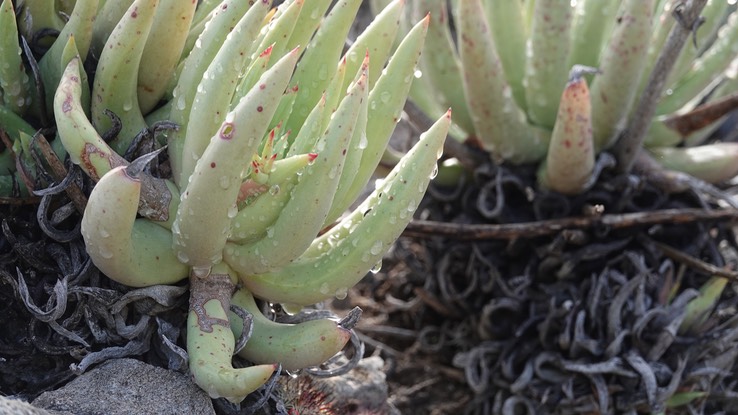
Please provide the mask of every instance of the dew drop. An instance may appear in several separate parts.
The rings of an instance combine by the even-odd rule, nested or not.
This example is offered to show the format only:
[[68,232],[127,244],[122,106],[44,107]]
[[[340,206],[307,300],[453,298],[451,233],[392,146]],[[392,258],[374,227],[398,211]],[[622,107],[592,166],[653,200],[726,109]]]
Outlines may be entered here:
[[295,315],[301,312],[303,308],[302,306],[298,304],[286,303],[282,303],[281,306],[284,312],[288,314],[289,315]]
[[370,250],[371,255],[377,255],[381,254],[384,245],[382,241],[380,240],[376,240],[378,241],[375,241]]
[[177,100],[177,101],[176,105],[178,110],[184,110],[186,106],[186,104],[184,96],[180,96]]
[[105,259],[109,259],[113,257],[113,253],[105,248],[104,247],[100,247],[98,252],[101,257]]
[[380,259],[370,270],[370,271],[372,274],[376,274],[381,270],[382,266],[382,260]]
[[208,276],[210,274],[211,268],[211,267],[206,266],[204,267],[192,267],[192,274],[196,277],[200,278],[204,278]]
[[325,282],[323,283],[322,283],[319,289],[320,293],[326,295],[328,295],[330,291],[329,283]]
[[368,144],[368,139],[366,134],[364,133],[362,133],[358,146],[359,149],[363,149],[367,148]]
[[322,65],[318,72],[318,75],[319,79],[324,81],[327,80],[328,76],[328,70],[326,65]]
[[391,94],[389,91],[385,91],[380,94],[380,100],[384,103],[388,103],[391,98]]
[[110,237],[110,233],[104,228],[102,226],[99,230],[99,234],[102,238],[106,238]]
[[348,294],[348,288],[346,287],[342,287],[335,290],[335,298],[339,300],[342,300],[346,298]]
[[228,176],[224,175],[219,178],[219,184],[222,189],[228,189],[230,185],[230,179]]
[[227,215],[229,219],[233,219],[237,214],[238,213],[238,209],[236,205],[233,205],[228,209],[227,214]]
[[273,195],[277,195],[280,191],[280,186],[276,184],[270,187],[268,191],[270,195],[275,196]]
[[123,104],[122,108],[125,112],[129,111],[133,108],[133,104],[131,99],[126,99]]
[[180,251],[178,252],[177,253],[177,257],[179,261],[183,263],[187,263],[189,262],[189,258],[187,254],[185,252],[181,251]]
[[435,178],[437,176],[438,172],[438,168],[437,164],[435,165],[434,165],[430,175],[429,177],[431,180]]
[[336,166],[333,166],[328,173],[328,177],[331,179],[333,179],[335,178],[337,174],[337,170],[338,170]]

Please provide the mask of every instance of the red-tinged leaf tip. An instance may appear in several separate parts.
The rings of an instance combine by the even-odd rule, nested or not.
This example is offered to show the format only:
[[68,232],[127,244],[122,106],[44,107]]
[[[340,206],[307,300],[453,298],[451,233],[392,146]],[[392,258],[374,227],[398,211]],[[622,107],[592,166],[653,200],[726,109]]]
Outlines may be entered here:
[[308,161],[311,162],[315,160],[318,156],[318,154],[316,153],[308,153]]
[[271,155],[271,159],[272,161],[276,160],[278,155],[276,154],[278,153],[275,153]]
[[259,56],[259,57],[263,57],[267,56],[271,54],[273,49],[274,43],[273,43],[264,50]]
[[451,119],[452,113],[452,108],[449,108],[446,113],[446,117],[449,119]]
[[423,25],[424,25],[426,29],[429,25],[431,17],[431,13],[429,11],[424,18],[423,21]]
[[365,56],[362,63],[362,71],[366,72],[368,69],[370,59],[369,54],[369,50],[367,49],[365,53]]

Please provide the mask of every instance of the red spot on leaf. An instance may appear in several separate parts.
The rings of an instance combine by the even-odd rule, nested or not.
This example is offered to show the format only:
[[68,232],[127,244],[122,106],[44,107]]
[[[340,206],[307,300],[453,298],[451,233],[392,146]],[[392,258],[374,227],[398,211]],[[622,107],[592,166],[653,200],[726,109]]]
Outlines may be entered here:
[[263,107],[262,106],[258,106],[257,109],[258,112],[262,112],[263,111]]
[[215,168],[216,167],[216,163],[215,162],[211,162],[210,165],[211,168]]
[[131,18],[137,18],[137,6],[131,13]]
[[565,142],[563,143],[566,148],[571,148],[571,141],[567,139],[567,140],[563,141]]
[[65,100],[62,105],[62,109],[64,113],[67,113],[72,110],[72,97],[70,96],[68,96]]

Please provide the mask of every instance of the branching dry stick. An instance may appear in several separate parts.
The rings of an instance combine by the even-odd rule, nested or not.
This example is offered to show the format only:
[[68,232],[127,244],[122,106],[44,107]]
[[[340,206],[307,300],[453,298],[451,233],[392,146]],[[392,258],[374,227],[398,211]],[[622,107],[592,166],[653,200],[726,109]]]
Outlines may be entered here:
[[622,134],[614,149],[619,168],[623,172],[630,172],[637,157],[641,150],[645,136],[656,109],[657,104],[664,90],[665,83],[682,48],[690,35],[696,29],[700,22],[700,14],[708,0],[688,0],[675,8],[674,12],[677,23],[673,27],[668,37],[649,77],[646,87],[641,96],[637,106],[633,112],[634,116],[629,124]]
[[507,224],[464,224],[419,220],[411,221],[402,235],[408,236],[423,237],[441,236],[461,240],[507,239],[524,238],[530,238],[549,235],[568,229],[578,229],[602,226],[614,229],[661,224],[681,224],[704,220],[723,221],[738,221],[738,209],[708,210],[689,208],[687,209],[668,209],[633,213],[615,214],[587,217],[573,217],[532,222]]

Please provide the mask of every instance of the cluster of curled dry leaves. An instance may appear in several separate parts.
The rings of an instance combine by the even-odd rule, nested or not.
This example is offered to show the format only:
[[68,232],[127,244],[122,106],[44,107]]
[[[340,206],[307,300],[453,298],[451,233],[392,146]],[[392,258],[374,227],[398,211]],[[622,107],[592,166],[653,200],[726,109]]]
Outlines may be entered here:
[[[418,212],[418,217],[384,262],[383,270],[356,287],[349,297],[365,311],[359,327],[370,352],[386,358],[393,402],[404,414],[468,413],[473,414],[549,414],[672,413],[699,414],[734,413],[738,408],[738,288],[737,284],[738,248],[734,228],[736,212],[717,199],[695,190],[672,195],[635,176],[603,174],[597,185],[585,194],[569,197],[534,190],[534,172],[482,164],[465,182],[451,189],[432,185]],[[678,329],[687,316],[684,307],[713,274],[731,280],[711,315],[687,333]],[[730,198],[735,189],[727,188],[722,195]]]

